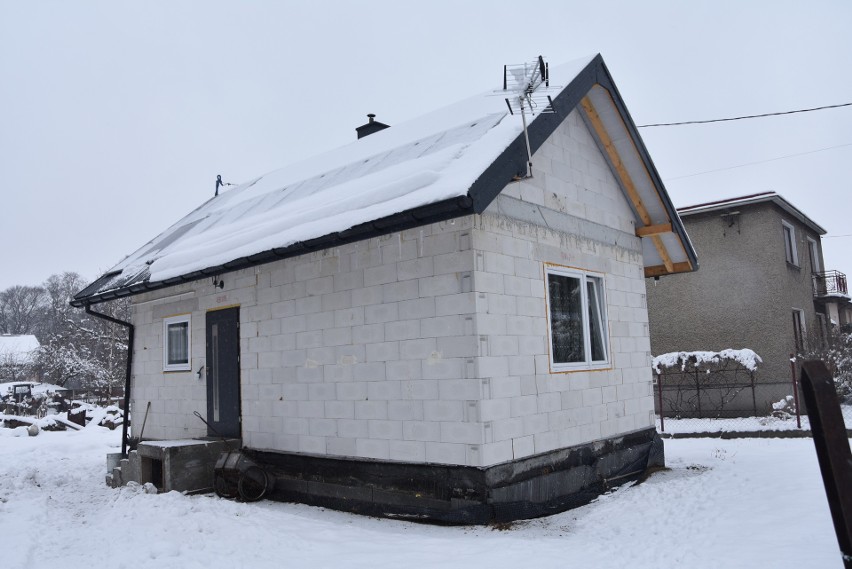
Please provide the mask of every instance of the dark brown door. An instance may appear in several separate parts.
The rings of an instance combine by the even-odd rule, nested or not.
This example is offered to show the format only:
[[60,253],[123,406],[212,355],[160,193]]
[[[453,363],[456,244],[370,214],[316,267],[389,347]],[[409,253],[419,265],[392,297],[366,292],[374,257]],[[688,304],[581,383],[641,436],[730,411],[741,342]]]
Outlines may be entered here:
[[241,432],[239,329],[239,308],[230,308],[208,312],[206,318],[207,404],[207,420],[209,424],[208,435],[240,438]]

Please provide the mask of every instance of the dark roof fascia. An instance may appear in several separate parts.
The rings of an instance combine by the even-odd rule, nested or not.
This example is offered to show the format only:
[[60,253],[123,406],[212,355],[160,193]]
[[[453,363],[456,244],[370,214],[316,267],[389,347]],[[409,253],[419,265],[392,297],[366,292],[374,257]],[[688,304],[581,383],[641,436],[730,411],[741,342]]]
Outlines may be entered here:
[[157,282],[145,281],[120,287],[96,294],[89,293],[119,273],[114,272],[105,274],[75,296],[70,304],[77,308],[165,288],[255,266],[320,250],[343,245],[460,217],[474,213],[472,200],[465,195],[422,206],[355,226],[344,231],[332,233],[312,240],[299,242],[283,248],[277,248],[246,257],[239,258],[217,266],[207,268]]
[[[603,63],[602,57],[598,54],[559,94],[553,101],[553,113],[540,114],[530,122],[527,129],[532,153],[536,152],[555,131],[562,122],[579,103],[595,83]],[[482,213],[513,178],[523,177],[526,173],[526,146],[522,132],[474,182],[469,191],[476,213]],[[514,117],[507,117],[502,120],[510,120]]]

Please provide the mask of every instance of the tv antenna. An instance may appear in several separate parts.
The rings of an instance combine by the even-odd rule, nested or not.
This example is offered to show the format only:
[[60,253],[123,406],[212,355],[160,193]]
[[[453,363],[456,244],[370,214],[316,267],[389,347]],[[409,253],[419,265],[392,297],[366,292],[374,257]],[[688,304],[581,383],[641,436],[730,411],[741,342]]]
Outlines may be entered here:
[[552,97],[550,96],[549,67],[540,55],[536,61],[519,64],[504,65],[503,88],[504,95],[509,94],[505,99],[511,115],[521,114],[527,153],[527,170],[526,177],[532,177],[532,153],[528,134],[527,113],[531,115],[554,113]]

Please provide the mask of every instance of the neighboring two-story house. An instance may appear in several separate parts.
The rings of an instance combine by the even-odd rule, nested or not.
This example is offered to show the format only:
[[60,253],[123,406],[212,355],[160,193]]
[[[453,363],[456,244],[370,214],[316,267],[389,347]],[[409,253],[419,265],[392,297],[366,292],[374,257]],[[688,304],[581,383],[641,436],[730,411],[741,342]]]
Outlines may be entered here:
[[821,346],[832,331],[848,324],[849,298],[845,274],[825,269],[820,239],[825,230],[777,193],[769,192],[680,208],[679,213],[702,263],[701,272],[679,275],[648,284],[648,301],[652,350],[655,355],[671,352],[747,348],[754,350],[763,360],[756,374],[756,397],[758,410],[771,411],[770,404],[792,392],[790,356]]

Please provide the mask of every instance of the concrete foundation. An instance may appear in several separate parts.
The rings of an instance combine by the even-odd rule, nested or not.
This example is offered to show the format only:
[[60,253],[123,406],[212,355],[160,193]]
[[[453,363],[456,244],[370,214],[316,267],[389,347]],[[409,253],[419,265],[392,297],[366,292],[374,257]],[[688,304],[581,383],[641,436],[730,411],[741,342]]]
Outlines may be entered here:
[[220,440],[189,439],[168,441],[146,441],[139,444],[136,450],[131,451],[125,459],[118,453],[107,455],[107,467],[106,484],[115,488],[134,482],[141,484],[151,483],[161,492],[173,491],[194,493],[212,490],[213,472],[216,461],[220,454],[229,448],[240,448],[241,441],[237,439],[229,440],[227,444]]

